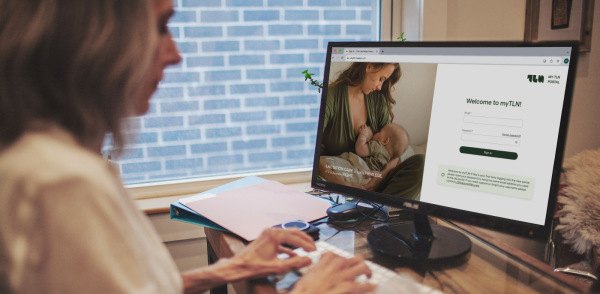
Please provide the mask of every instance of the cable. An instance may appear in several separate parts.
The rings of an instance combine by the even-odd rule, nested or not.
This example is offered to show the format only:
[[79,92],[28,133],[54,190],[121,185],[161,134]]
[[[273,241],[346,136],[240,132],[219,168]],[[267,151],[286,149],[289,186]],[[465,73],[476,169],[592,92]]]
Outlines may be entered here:
[[[382,220],[377,218],[373,218],[374,215],[382,209],[384,205],[378,205],[367,201],[359,200],[355,203],[355,207],[363,216],[359,218],[347,221],[336,221],[330,218],[329,218],[328,222],[336,226],[346,230],[355,228],[359,226],[363,223],[368,219],[379,221],[383,221],[385,222],[390,218],[386,215],[386,219]],[[367,214],[363,213],[359,207],[359,203],[361,202],[369,204],[373,208]],[[343,224],[349,222],[353,222],[353,224],[349,226]]]
[[[373,202],[361,200],[357,201],[356,207],[359,213],[361,213],[363,216],[368,217],[373,220],[387,222],[389,219],[389,215],[386,214],[385,218],[382,220],[373,217],[377,212],[381,211],[384,206],[383,204],[378,204]],[[364,214],[358,206],[360,202],[362,202],[373,207],[373,210],[368,213],[369,214]]]
[[[306,192],[306,193],[322,199],[330,201],[330,203],[335,204],[339,204],[340,198],[340,194],[328,192],[326,191],[313,188],[311,191]],[[335,201],[332,196],[332,195],[335,195]]]

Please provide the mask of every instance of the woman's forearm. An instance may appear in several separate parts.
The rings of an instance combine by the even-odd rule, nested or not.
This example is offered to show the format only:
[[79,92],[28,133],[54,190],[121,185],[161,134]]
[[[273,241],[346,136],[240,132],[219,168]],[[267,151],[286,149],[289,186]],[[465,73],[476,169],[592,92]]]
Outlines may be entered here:
[[344,184],[344,180],[342,179],[334,173],[334,170],[330,167],[328,165],[322,157],[319,161],[319,172],[318,174],[328,182],[339,184]]
[[384,167],[381,172],[382,174],[382,178],[385,178],[389,172],[399,164],[401,163],[400,158],[396,157],[398,158],[391,159]]
[[236,258],[220,258],[215,264],[185,272],[181,274],[184,287],[184,293],[201,293],[216,287],[224,285],[228,283],[251,277],[252,274],[246,270],[243,265],[236,261]]
[[334,170],[330,167],[327,164],[324,159],[320,159],[319,164],[319,176],[320,176],[328,182],[343,185],[355,187],[362,188],[360,185],[346,181],[343,177],[338,176]]

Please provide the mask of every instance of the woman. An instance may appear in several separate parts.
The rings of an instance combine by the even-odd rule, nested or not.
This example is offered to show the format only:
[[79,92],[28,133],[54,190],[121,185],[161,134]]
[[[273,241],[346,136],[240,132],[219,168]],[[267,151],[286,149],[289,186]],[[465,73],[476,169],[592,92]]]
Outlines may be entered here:
[[[366,125],[370,127],[373,133],[377,133],[386,125],[392,122],[394,116],[391,110],[395,102],[391,94],[393,85],[401,78],[401,70],[398,63],[352,63],[347,69],[343,71],[335,81],[328,86],[323,129],[321,156],[337,156],[345,152],[355,152],[355,143],[362,125]],[[409,158],[388,173],[380,177],[373,177],[367,185],[358,187],[363,189],[372,190],[407,198],[416,199],[420,191],[424,159],[423,155],[416,155]],[[357,187],[355,183],[349,183],[332,172],[321,172],[320,174],[325,180],[335,183]],[[327,171],[328,167],[323,157],[321,157],[319,171]]]
[[[139,211],[122,185],[117,171],[101,157],[100,151],[106,133],[110,132],[117,147],[124,147],[121,118],[147,113],[150,99],[162,77],[164,68],[181,60],[166,24],[173,13],[172,0],[107,0],[85,1],[61,0],[0,0],[0,293],[194,293],[240,279],[283,273],[310,264],[310,259],[294,256],[284,261],[277,259],[278,252],[292,253],[282,243],[314,251],[313,239],[301,231],[268,229],[240,254],[207,267],[180,274],[168,252],[144,215]],[[326,293],[334,289],[342,294],[372,291],[374,285],[354,283],[356,276],[371,273],[360,259],[346,259],[329,254],[296,284],[293,293]]]

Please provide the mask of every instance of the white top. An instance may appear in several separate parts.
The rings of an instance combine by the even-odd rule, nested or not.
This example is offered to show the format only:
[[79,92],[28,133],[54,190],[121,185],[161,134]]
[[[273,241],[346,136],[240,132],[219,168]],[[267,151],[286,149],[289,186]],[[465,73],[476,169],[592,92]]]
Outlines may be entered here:
[[147,218],[140,212],[123,186],[116,170],[99,155],[80,147],[70,134],[57,127],[47,127],[41,130],[30,131],[13,144],[0,151],[0,286],[7,282],[15,293],[182,293],[181,277],[171,257]]

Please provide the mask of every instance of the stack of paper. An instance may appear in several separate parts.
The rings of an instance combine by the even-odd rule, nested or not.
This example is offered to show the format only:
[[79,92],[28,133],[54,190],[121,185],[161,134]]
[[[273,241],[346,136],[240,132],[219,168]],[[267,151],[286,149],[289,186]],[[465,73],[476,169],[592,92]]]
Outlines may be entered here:
[[264,229],[290,221],[300,220],[308,222],[322,218],[326,216],[326,211],[330,204],[305,193],[295,190],[275,181],[267,181],[262,179],[256,183],[233,189],[224,189],[225,191],[214,190],[178,200],[181,204],[220,227],[237,235],[248,241],[256,239]]

